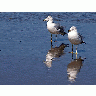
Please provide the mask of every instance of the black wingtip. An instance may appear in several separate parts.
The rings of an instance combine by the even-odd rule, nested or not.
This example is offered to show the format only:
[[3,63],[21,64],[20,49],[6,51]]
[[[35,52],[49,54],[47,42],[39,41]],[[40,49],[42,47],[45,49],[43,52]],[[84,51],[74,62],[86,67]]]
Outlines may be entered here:
[[87,43],[83,41],[80,43],[82,43],[86,44]]

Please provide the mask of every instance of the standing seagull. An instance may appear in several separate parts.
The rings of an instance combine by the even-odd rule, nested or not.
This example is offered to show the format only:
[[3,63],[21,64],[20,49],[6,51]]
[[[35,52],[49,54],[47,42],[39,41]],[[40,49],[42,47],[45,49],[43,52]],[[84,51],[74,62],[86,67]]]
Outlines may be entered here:
[[43,20],[46,21],[47,21],[47,28],[48,30],[51,34],[51,44],[52,42],[52,34],[56,34],[56,38],[58,33],[59,34],[60,34],[64,36],[66,33],[64,31],[63,26],[60,26],[60,24],[53,23],[53,18],[50,16],[49,16],[45,19]]
[[[83,36],[80,35],[80,33],[78,33],[76,28],[77,27],[73,26],[69,29],[71,30],[68,30],[69,34],[68,32],[68,38],[72,45],[72,52],[70,53],[73,53],[73,44],[76,45],[78,45],[83,43],[87,44],[83,41]],[[76,55],[77,53],[77,46],[76,48]]]

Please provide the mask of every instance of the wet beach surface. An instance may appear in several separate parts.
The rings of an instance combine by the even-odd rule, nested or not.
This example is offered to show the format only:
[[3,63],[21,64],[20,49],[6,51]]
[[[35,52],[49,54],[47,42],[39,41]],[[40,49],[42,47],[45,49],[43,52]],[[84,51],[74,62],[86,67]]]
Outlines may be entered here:
[[[13,13],[8,12],[6,13],[0,13],[0,85],[71,85],[95,85],[96,83],[96,13],[87,13],[81,12],[83,13],[66,12],[68,13],[62,12],[39,12],[17,13],[19,12]],[[71,26],[76,26],[79,33],[80,33],[85,37],[84,40],[87,44],[82,44],[78,46],[78,55],[73,54],[69,53],[71,50],[72,45],[71,44],[68,39],[67,35],[63,36],[59,35],[57,37],[57,42],[54,42],[56,39],[55,35],[53,35],[53,43],[52,41],[53,46],[51,46],[51,35],[46,26],[46,22],[42,21],[49,15],[50,15],[54,18],[54,22],[56,23],[60,23],[60,25],[64,26],[65,30],[65,32],[69,32],[68,31]],[[73,76],[75,80],[70,80],[71,76]],[[74,52],[76,47],[77,46],[74,46]]]

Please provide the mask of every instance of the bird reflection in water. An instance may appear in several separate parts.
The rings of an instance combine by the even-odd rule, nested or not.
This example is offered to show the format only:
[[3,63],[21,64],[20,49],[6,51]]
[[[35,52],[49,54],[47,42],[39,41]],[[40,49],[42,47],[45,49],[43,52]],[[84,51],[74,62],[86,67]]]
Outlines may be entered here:
[[[73,57],[72,57],[72,60],[71,63],[69,63],[67,67],[68,80],[72,83],[75,82],[75,79],[78,78],[76,76],[78,72],[80,72],[80,70],[83,65],[84,59],[86,59],[86,58],[81,59],[81,56],[79,56],[79,58],[77,59],[77,55],[76,55],[76,59],[73,60]],[[72,55],[73,56],[73,55]]]
[[61,57],[64,53],[64,48],[66,47],[70,47],[68,45],[70,44],[66,44],[62,43],[59,47],[52,48],[52,45],[51,48],[48,52],[46,56],[46,61],[44,61],[44,62],[48,68],[52,67],[52,60],[56,60],[54,59],[57,58]]

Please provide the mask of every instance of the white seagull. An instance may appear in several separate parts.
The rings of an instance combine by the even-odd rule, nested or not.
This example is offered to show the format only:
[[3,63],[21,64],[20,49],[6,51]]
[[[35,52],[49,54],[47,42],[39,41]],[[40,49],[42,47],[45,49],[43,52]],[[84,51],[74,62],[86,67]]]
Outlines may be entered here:
[[58,33],[59,34],[60,34],[64,36],[64,35],[68,33],[64,32],[64,30],[63,26],[60,26],[60,24],[57,24],[53,22],[53,18],[50,16],[49,16],[45,19],[43,20],[46,21],[47,21],[47,28],[48,30],[51,34],[51,43],[52,41],[52,34],[56,34],[56,38]]
[[[70,53],[73,53],[73,44],[76,45],[78,45],[83,43],[87,44],[83,41],[83,36],[79,35],[81,34],[77,32],[77,28],[74,26],[73,25],[70,29],[69,31],[68,29],[69,34],[68,32],[68,38],[72,45],[72,52]],[[76,55],[77,53],[77,46],[76,48]]]

